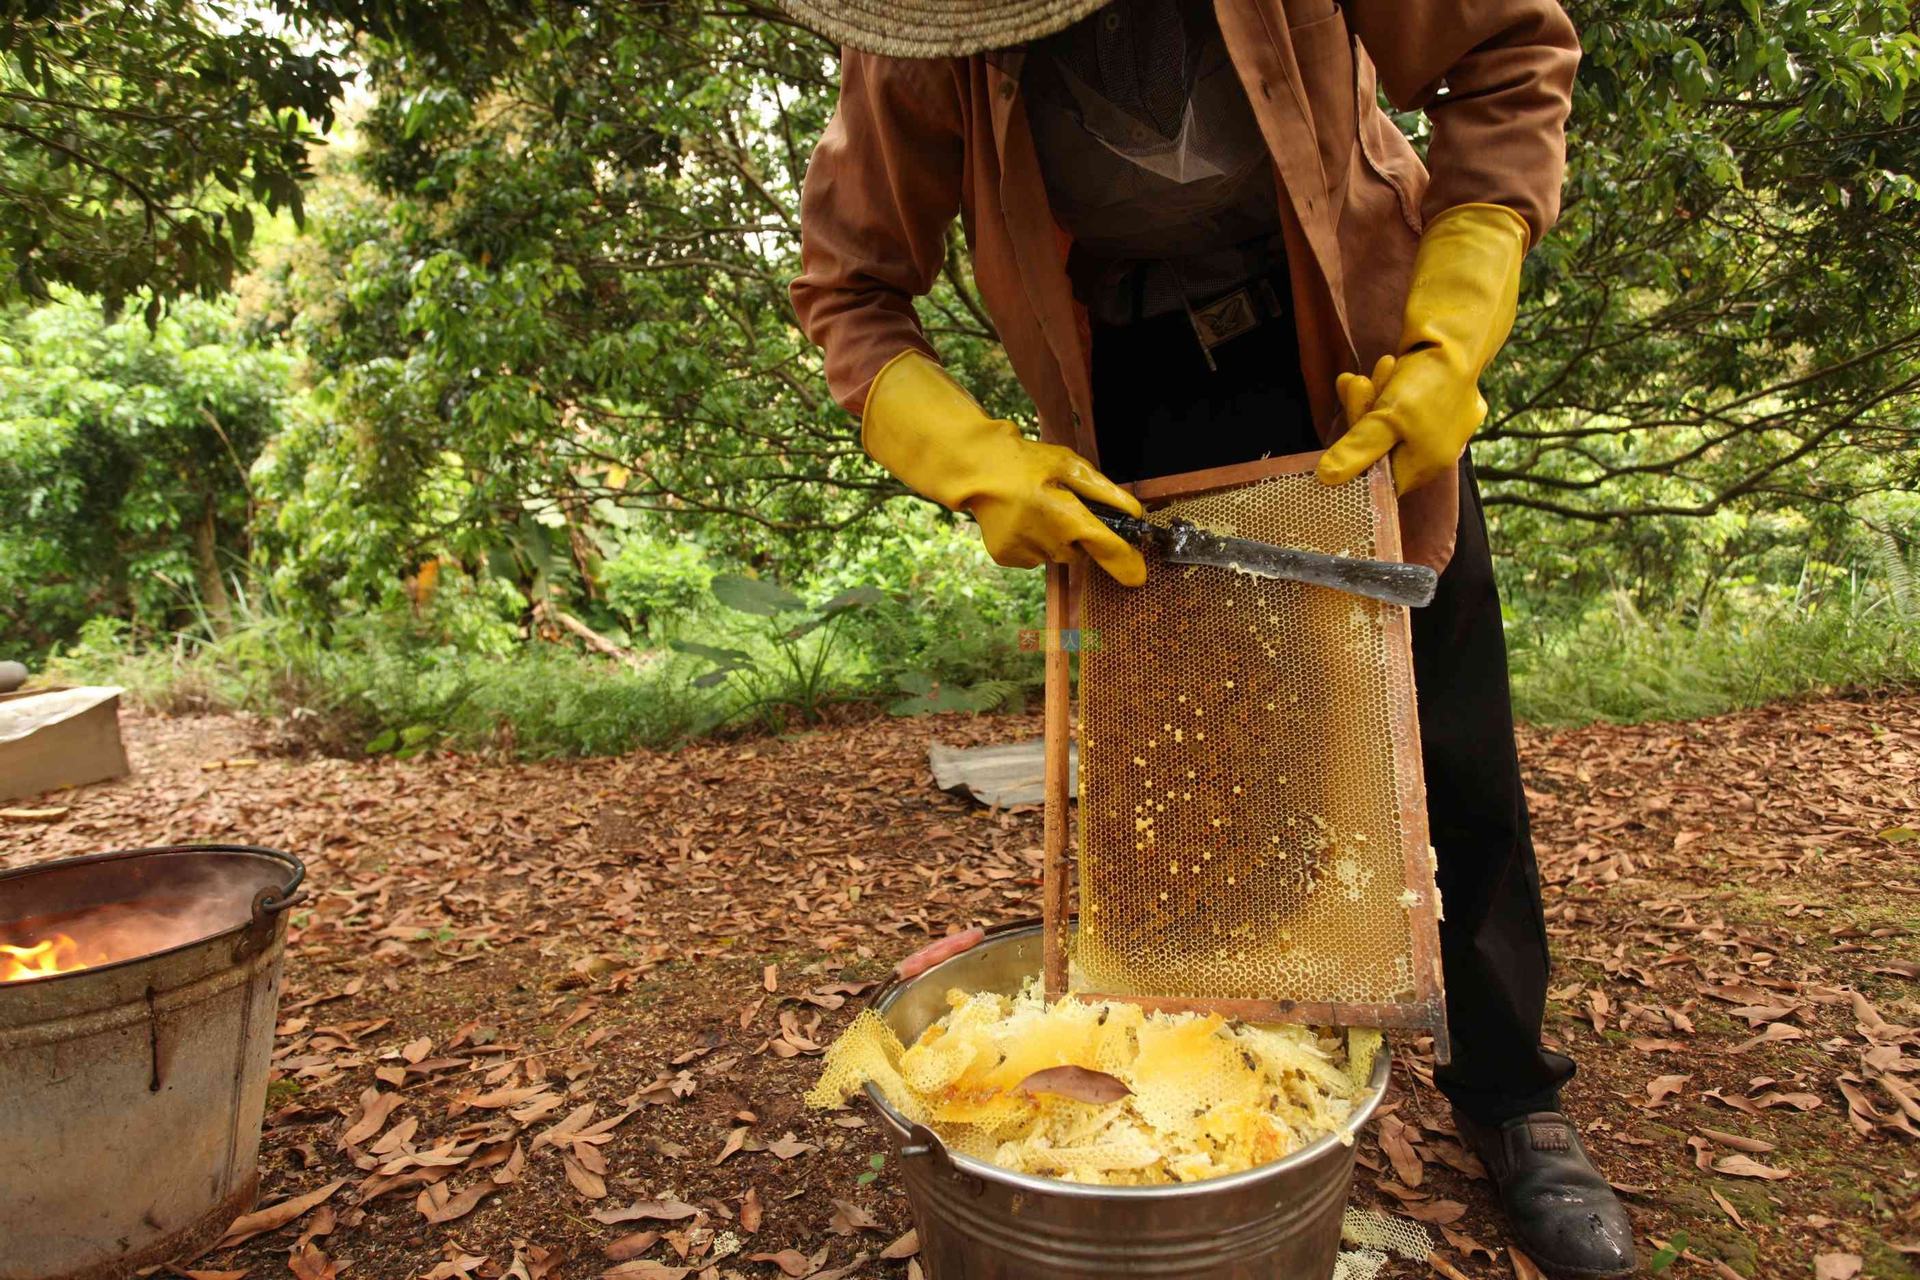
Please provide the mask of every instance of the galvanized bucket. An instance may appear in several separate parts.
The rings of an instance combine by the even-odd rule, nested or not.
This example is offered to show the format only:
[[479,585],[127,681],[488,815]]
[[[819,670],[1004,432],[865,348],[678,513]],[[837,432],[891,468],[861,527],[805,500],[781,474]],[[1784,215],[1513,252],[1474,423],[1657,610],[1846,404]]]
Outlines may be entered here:
[[[1185,1184],[1151,1187],[1090,1186],[1012,1172],[948,1151],[931,1131],[909,1123],[870,1085],[867,1092],[892,1140],[917,1227],[922,1262],[931,1280],[1051,1280],[1055,1277],[1154,1277],[1166,1280],[1327,1280],[1334,1271],[1354,1161],[1352,1145],[1333,1134],[1281,1160],[1234,1175]],[[908,1043],[948,1010],[943,997],[950,988],[1011,993],[1041,968],[1041,924],[1024,922],[991,929],[983,942],[912,979],[890,981],[874,995],[874,1010]],[[1372,1115],[1385,1089],[1390,1062],[1384,1049],[1351,1123],[1355,1129]]]
[[287,908],[297,900],[303,865],[289,854],[246,846],[208,845],[135,850],[60,861],[0,873],[0,941],[32,945],[105,916],[175,922],[156,950],[32,980],[0,982],[0,1129],[10,1158],[0,1162],[0,1280],[107,1280],[195,1254],[253,1205],[258,1183],[257,1158],[273,1039]]

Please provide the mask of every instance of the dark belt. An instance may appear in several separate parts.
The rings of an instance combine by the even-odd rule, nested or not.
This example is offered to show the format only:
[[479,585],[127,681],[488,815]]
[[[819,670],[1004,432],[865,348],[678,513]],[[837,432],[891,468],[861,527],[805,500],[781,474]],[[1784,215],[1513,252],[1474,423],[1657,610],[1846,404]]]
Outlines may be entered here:
[[1184,312],[1193,335],[1210,369],[1214,367],[1212,351],[1225,343],[1288,315],[1286,299],[1290,287],[1285,267],[1275,267],[1226,293],[1216,293],[1202,303],[1189,299],[1174,277],[1179,301],[1177,307],[1142,315],[1141,284],[1146,269],[1164,264],[1145,264],[1135,268],[1134,284],[1135,304],[1131,320],[1106,323],[1114,328],[1153,323]]

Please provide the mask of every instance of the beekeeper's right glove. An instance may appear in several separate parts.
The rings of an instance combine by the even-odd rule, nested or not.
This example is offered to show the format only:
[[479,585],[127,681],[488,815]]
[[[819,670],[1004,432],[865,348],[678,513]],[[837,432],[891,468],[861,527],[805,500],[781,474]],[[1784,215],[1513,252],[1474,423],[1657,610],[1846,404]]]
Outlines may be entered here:
[[1137,516],[1143,514],[1139,502],[1068,448],[1027,440],[1012,421],[993,418],[934,361],[911,349],[890,360],[874,378],[864,408],[862,442],[868,454],[916,493],[976,518],[988,553],[1001,565],[1023,568],[1068,560],[1078,547],[1125,586],[1144,584],[1146,569],[1141,554],[1096,519],[1081,499],[1099,502]]

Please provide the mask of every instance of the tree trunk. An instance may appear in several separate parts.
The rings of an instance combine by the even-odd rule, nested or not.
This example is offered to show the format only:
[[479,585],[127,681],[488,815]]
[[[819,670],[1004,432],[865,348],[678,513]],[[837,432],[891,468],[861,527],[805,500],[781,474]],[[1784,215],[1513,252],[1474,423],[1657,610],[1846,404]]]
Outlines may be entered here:
[[228,634],[232,627],[232,605],[219,566],[214,496],[208,495],[204,500],[201,518],[194,529],[193,544],[197,585],[205,614],[216,637]]

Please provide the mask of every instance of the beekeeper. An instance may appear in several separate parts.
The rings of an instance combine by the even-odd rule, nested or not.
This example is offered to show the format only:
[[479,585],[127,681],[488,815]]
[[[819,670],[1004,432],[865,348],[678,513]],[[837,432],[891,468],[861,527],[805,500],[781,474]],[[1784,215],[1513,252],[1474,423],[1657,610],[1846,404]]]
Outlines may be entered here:
[[[1494,1179],[1521,1247],[1549,1270],[1575,1277],[1625,1276],[1635,1264],[1628,1220],[1559,1105],[1574,1064],[1539,1043],[1549,960],[1512,726],[1501,619],[1467,443],[1487,411],[1476,384],[1513,325],[1523,256],[1556,218],[1578,40],[1553,0],[790,0],[792,14],[845,44],[839,106],[813,157],[803,197],[803,272],[791,291],[802,327],[823,350],[833,395],[862,419],[865,449],[912,490],[974,517],[995,560],[1026,567],[1083,553],[1129,585],[1145,579],[1141,556],[1091,517],[1082,498],[1139,511],[1115,483],[1325,447],[1319,479],[1339,485],[1390,454],[1408,558],[1443,570],[1436,600],[1412,616],[1431,833],[1446,910],[1442,937],[1454,1058],[1437,1078]],[[945,266],[947,229],[962,217],[979,295],[1037,412],[1044,444],[989,416],[942,368],[913,308]],[[1426,164],[1376,103],[1379,88],[1398,109],[1423,108],[1432,125]]]

